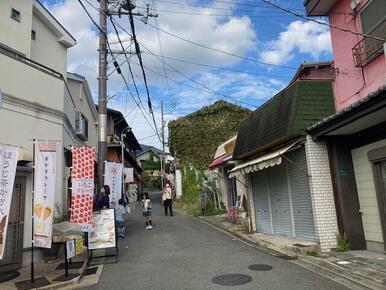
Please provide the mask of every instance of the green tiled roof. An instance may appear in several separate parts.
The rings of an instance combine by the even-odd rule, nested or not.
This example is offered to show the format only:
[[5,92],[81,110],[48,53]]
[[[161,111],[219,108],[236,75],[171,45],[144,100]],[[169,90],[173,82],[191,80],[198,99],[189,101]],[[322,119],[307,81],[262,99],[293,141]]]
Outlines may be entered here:
[[299,80],[282,91],[253,112],[252,114],[241,123],[238,134],[234,155],[235,158],[243,158],[296,137],[306,135],[305,131],[309,126],[334,113],[335,112],[332,85],[332,81]]

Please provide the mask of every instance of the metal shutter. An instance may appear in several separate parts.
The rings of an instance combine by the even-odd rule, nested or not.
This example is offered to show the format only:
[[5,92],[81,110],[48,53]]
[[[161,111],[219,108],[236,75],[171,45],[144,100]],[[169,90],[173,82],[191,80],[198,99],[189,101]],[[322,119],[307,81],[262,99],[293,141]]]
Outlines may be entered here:
[[288,190],[286,167],[283,163],[281,165],[275,166],[268,169],[269,190],[271,203],[273,226],[273,230],[274,234],[280,234],[292,236],[293,235],[291,217],[290,206]]
[[288,153],[286,155],[294,164],[286,162],[288,170],[291,191],[293,215],[294,219],[296,237],[307,240],[315,241],[317,240],[315,230],[311,197],[309,182],[309,180],[305,173],[307,173],[307,166],[304,146],[301,149],[295,150]]
[[254,204],[256,215],[256,226],[257,232],[268,234],[272,234],[271,216],[269,200],[268,187],[267,174],[267,170],[262,170],[264,171],[259,171],[252,173],[252,188],[253,192]]

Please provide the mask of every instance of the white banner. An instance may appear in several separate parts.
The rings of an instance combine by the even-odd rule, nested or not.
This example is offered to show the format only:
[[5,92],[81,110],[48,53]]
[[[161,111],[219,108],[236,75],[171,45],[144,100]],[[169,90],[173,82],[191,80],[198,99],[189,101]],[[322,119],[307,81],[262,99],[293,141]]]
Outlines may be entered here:
[[35,246],[45,248],[51,248],[52,236],[52,228],[55,205],[55,188],[57,169],[56,171],[58,148],[58,143],[54,142],[38,141],[35,146],[35,178],[34,201],[34,242]]
[[110,198],[110,203],[116,204],[121,197],[122,195],[122,181],[123,167],[121,163],[105,162],[105,184],[109,186],[110,188],[110,193],[109,200]]
[[3,257],[5,245],[8,223],[10,209],[12,197],[14,183],[17,165],[18,156],[19,148],[14,146],[4,145],[0,144],[0,261]]
[[125,183],[129,183],[134,182],[134,168],[124,168],[125,182]]

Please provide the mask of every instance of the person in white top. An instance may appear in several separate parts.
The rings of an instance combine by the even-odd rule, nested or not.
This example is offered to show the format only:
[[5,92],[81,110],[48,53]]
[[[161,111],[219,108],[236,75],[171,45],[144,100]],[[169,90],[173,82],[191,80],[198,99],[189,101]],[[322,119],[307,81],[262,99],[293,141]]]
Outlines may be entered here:
[[145,192],[143,198],[142,203],[143,201],[143,214],[147,230],[151,230],[152,228],[151,208],[151,205],[149,195],[147,192]]
[[164,187],[162,198],[165,211],[165,215],[168,215],[168,209],[169,207],[170,216],[173,216],[173,211],[172,207],[173,199],[173,193],[171,185],[169,181],[168,181],[165,188]]

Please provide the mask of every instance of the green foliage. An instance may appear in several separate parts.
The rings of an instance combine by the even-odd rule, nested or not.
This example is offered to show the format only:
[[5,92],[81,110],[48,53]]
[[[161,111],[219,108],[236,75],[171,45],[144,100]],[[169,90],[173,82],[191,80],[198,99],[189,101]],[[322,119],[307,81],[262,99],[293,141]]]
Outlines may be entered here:
[[142,168],[145,170],[160,170],[161,166],[161,163],[159,161],[155,161],[150,159],[151,160],[147,160],[142,163]]
[[217,148],[220,144],[233,136],[237,133],[240,123],[250,112],[249,110],[236,105],[231,104],[224,101],[216,101],[213,105],[204,107],[200,110],[179,119],[169,122],[169,146],[171,154],[176,157],[181,161],[185,163],[191,163],[195,168],[202,169],[206,169],[210,163]]
[[319,254],[315,251],[314,250],[310,251],[307,251],[307,255],[310,256],[317,257],[318,255]]
[[160,186],[160,179],[151,175],[152,174],[152,170],[145,170],[142,175],[142,181],[146,190],[158,190]]
[[338,236],[337,234],[337,251],[339,252],[343,252],[350,251],[350,247],[346,234],[344,233],[343,235],[339,234]]
[[184,163],[182,166],[182,185],[183,197],[187,199],[189,198],[198,197],[203,183],[203,172],[199,170],[197,170],[189,163]]

